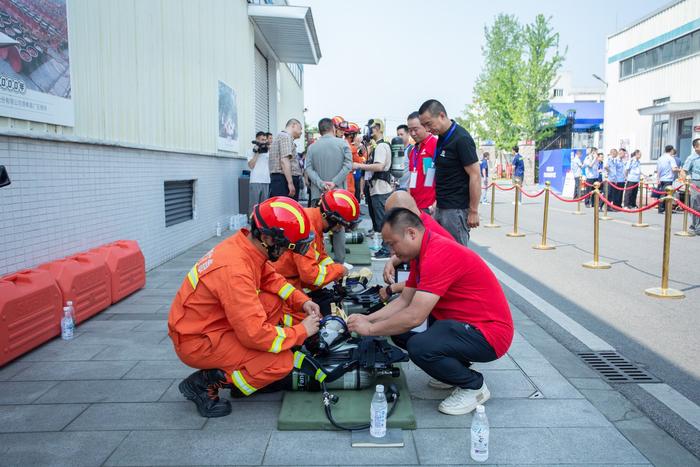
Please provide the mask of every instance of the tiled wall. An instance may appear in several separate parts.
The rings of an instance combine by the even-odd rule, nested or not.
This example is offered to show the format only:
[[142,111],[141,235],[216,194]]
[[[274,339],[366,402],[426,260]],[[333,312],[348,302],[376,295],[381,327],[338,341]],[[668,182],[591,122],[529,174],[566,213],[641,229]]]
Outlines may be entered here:
[[[138,241],[146,258],[147,269],[153,268],[192,246],[214,235],[219,220],[226,229],[230,215],[238,212],[237,179],[244,165],[243,160],[115,147],[0,136],[0,164],[7,167],[12,184],[0,189],[0,275],[29,267],[119,239],[133,239]],[[196,179],[196,219],[165,228],[163,181]]]

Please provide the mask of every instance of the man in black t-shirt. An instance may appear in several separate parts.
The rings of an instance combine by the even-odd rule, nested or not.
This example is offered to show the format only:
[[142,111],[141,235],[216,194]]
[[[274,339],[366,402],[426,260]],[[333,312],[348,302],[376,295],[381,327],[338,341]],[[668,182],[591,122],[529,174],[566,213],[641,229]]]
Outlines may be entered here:
[[[436,204],[435,219],[460,243],[467,247],[470,229],[478,227],[479,223],[478,209],[481,192],[481,178],[478,158],[474,141],[468,131],[448,118],[445,107],[437,100],[432,99],[423,103],[419,110],[421,124],[432,133],[438,136],[436,151],[433,160],[432,176],[434,177],[436,190]],[[428,172],[425,180],[429,178]]]

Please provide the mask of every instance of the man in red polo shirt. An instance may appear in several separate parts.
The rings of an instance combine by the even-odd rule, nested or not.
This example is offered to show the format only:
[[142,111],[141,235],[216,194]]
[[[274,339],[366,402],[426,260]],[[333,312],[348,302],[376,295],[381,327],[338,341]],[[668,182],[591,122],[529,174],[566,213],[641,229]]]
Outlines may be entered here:
[[353,314],[348,319],[348,328],[361,335],[380,336],[406,333],[429,317],[430,326],[426,331],[409,335],[405,346],[412,361],[443,386],[456,386],[452,394],[440,403],[438,410],[446,414],[457,415],[470,413],[478,404],[482,404],[491,397],[482,374],[470,368],[472,362],[490,362],[503,356],[510,346],[513,336],[513,322],[506,298],[494,274],[477,254],[457,243],[427,230],[418,216],[406,209],[395,208],[386,215],[382,235],[387,244],[403,262],[415,260],[415,266],[411,271],[402,295],[377,312],[370,315]]
[[409,171],[410,175],[409,184],[409,191],[415,200],[418,207],[421,211],[432,213],[434,211],[436,198],[435,185],[435,171],[433,163],[437,141],[437,137],[428,132],[426,128],[420,123],[419,112],[412,112],[407,119],[407,123],[409,135],[413,138],[416,143],[412,150],[409,153]]
[[[413,197],[404,191],[396,191],[387,199],[386,206],[387,212],[395,208],[402,208],[407,209],[419,216],[426,229],[444,237],[453,240],[451,234],[445,229],[427,213],[419,209],[416,202]],[[394,279],[395,273],[395,268],[403,263],[394,253],[384,267],[383,278],[388,285],[384,288],[380,290],[380,296],[382,300],[386,300],[395,294],[401,293],[405,285],[405,282],[395,283]]]

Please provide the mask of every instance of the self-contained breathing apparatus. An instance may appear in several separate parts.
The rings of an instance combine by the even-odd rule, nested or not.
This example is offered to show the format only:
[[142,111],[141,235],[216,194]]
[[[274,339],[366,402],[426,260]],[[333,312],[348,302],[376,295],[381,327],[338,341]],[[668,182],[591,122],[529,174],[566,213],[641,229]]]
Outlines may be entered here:
[[[367,287],[372,273],[364,267],[360,272],[337,283],[331,288],[313,291],[309,295],[319,306],[324,317],[321,321],[318,333],[308,338],[300,350],[295,353],[295,369],[292,374],[292,390],[316,391],[321,390],[325,413],[332,424],[340,429],[353,430],[365,429],[370,425],[354,426],[343,426],[333,419],[331,406],[338,402],[339,398],[328,391],[335,389],[364,389],[374,385],[377,377],[382,376],[398,377],[401,371],[395,364],[408,361],[408,355],[400,349],[389,343],[386,338],[365,336],[353,337],[349,331],[345,322],[345,311],[369,314],[384,306],[379,296],[379,286]],[[388,386],[387,399],[392,405],[389,415],[394,411],[400,395],[396,386],[392,384]]]

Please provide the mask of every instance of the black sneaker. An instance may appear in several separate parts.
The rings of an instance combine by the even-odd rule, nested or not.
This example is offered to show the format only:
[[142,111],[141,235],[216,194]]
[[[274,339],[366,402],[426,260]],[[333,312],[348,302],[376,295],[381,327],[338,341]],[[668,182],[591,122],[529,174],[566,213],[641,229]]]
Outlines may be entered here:
[[381,261],[388,260],[391,256],[389,250],[383,247],[372,256],[372,260]]
[[220,399],[218,395],[218,390],[229,385],[226,380],[225,373],[217,368],[210,370],[200,370],[193,373],[179,384],[179,390],[186,398],[192,401],[196,404],[199,414],[203,417],[212,418],[225,416],[230,414],[232,410],[231,405],[229,401]]

